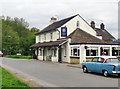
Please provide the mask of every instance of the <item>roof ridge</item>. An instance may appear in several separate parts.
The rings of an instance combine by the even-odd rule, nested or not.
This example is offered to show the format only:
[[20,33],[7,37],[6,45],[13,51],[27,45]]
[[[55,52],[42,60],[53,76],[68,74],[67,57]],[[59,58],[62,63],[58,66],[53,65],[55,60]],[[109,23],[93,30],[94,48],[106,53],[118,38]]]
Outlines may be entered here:
[[79,14],[76,14],[76,15],[68,17],[69,18],[62,19],[51,24],[45,27],[44,29],[37,33],[35,34],[37,35],[41,33],[42,33],[53,30],[60,27],[61,26],[69,21],[73,18],[77,16]]

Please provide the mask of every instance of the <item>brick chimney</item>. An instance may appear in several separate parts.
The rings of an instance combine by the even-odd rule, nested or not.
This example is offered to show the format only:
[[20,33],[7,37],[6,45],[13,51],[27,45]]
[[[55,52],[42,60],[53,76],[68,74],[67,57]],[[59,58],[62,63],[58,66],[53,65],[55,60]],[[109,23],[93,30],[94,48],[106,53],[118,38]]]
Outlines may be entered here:
[[51,17],[50,23],[53,23],[57,21],[57,18],[55,17]]
[[95,22],[94,21],[90,21],[92,22],[90,23],[92,28],[95,29]]
[[102,22],[100,25],[100,29],[104,30],[105,28],[105,26]]

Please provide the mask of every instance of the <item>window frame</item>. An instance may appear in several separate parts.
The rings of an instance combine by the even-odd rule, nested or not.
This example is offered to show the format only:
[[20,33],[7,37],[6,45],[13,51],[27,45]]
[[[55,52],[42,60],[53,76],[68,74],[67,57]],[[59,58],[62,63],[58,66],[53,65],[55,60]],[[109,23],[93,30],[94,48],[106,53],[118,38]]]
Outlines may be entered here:
[[[71,57],[80,57],[80,47],[78,46],[75,46],[71,47]],[[77,50],[76,54],[74,53],[74,49],[78,49]]]
[[[92,57],[100,55],[98,53],[98,47],[89,47],[88,49],[87,47],[86,53],[86,57]],[[96,54],[94,55],[92,55],[92,52],[94,54],[94,52],[91,51],[96,51]],[[87,56],[87,51],[89,51],[89,54]]]

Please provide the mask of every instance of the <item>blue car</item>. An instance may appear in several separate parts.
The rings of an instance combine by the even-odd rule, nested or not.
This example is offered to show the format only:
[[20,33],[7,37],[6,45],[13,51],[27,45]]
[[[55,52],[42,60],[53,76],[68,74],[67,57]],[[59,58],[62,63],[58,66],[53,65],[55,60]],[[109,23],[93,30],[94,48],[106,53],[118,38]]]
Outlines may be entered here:
[[84,73],[91,72],[101,73],[102,74],[106,77],[109,75],[118,74],[116,75],[120,76],[120,62],[117,57],[111,56],[100,56],[98,57],[94,57],[91,62],[82,62],[82,68]]

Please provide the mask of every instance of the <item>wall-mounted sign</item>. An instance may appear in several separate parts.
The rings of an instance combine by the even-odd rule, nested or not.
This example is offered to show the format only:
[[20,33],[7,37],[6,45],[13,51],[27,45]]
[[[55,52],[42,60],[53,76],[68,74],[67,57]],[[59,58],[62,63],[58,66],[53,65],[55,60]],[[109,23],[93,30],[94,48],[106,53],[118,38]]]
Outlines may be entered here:
[[66,37],[67,35],[67,27],[61,27],[61,37]]

